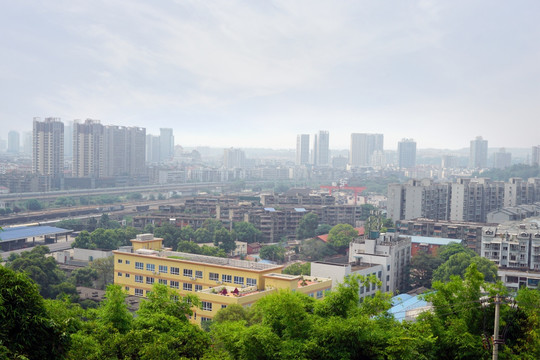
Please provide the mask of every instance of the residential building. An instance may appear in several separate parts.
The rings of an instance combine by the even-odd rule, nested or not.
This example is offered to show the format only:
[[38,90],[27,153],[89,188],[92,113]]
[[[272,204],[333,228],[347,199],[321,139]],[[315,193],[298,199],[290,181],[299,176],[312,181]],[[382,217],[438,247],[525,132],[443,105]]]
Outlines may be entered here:
[[32,133],[31,131],[27,131],[23,133],[23,153],[26,155],[32,156],[33,138]]
[[146,137],[146,162],[149,163],[159,163],[160,161],[160,153],[161,149],[160,144],[160,137],[149,134]]
[[458,168],[458,160],[457,156],[451,155],[443,155],[441,161],[441,168],[446,169],[453,169]]
[[122,247],[114,253],[114,283],[122,286],[130,295],[145,296],[157,282],[175,290],[179,295],[196,294],[201,302],[201,308],[195,308],[191,321],[198,324],[211,320],[220,309],[232,304],[250,306],[263,297],[282,288],[304,293],[315,298],[323,298],[332,285],[331,279],[281,274],[283,266],[264,263],[175,252],[162,248],[162,239],[154,238],[152,234],[140,234],[132,241],[132,246]]
[[525,204],[531,204],[540,201],[540,178],[530,178],[526,181],[520,178],[510,178],[506,184],[505,182],[504,195],[504,207],[510,207]]
[[410,264],[411,254],[411,237],[400,235],[396,233],[382,233],[378,238],[374,239],[367,237],[356,239],[351,242],[349,246],[349,262],[357,264],[361,263],[382,265],[382,272],[379,277],[384,285],[382,291],[393,293],[397,291],[404,292],[408,283],[407,274],[407,269]]
[[522,287],[537,289],[540,282],[540,218],[532,218],[526,220],[502,224],[496,227],[485,227],[483,233],[481,255],[482,256],[494,262],[498,267],[498,276],[506,287],[515,291]]
[[398,167],[402,169],[407,169],[416,167],[416,142],[412,139],[404,139],[398,143]]
[[104,176],[105,170],[105,166],[104,131],[104,126],[97,120],[88,119],[83,122],[75,120],[72,126],[73,136],[72,140],[73,148],[73,158],[72,173],[73,177],[87,177],[98,178]]
[[299,134],[298,136],[297,134],[296,155],[296,165],[301,166],[301,165],[305,165],[309,163],[309,134]]
[[511,166],[511,153],[506,152],[505,148],[501,148],[499,151],[494,154],[493,160],[493,167],[497,169],[504,169]]
[[33,123],[33,163],[32,168],[34,173],[41,175],[59,176],[63,174],[64,164],[64,126],[59,118],[45,118],[43,122],[38,118],[34,118]]
[[396,221],[396,231],[404,235],[433,238],[450,239],[454,239],[466,246],[480,255],[482,231],[484,223],[464,222],[436,220],[420,218],[409,220],[400,220]]
[[533,146],[532,148],[531,165],[534,166],[540,166],[540,145],[536,146]]
[[160,128],[160,141],[159,139],[160,147],[160,161],[169,161],[173,159],[174,155],[174,137],[172,128]]
[[455,221],[478,222],[486,223],[487,219],[487,213],[503,207],[504,203],[505,183],[500,181],[492,181],[486,178],[479,178],[475,179],[463,178],[451,184],[451,197],[450,216],[449,220]]
[[438,220],[447,220],[449,216],[450,206],[451,187],[449,183],[436,183],[430,179],[416,180],[412,179],[404,184],[390,184],[388,187],[388,194],[387,207],[388,217],[395,221],[400,220],[406,220],[418,218],[426,218]]
[[313,164],[317,166],[330,166],[329,136],[329,132],[320,130],[318,135],[314,135],[314,155]]
[[349,165],[353,167],[360,167],[375,166],[373,156],[375,153],[379,154],[383,153],[383,146],[384,138],[383,134],[351,133],[351,139],[349,157]]
[[415,236],[411,236],[411,256],[415,255],[419,252],[423,252],[431,255],[436,256],[441,246],[445,246],[454,243],[461,243],[461,241],[456,239],[437,237]]
[[512,221],[520,221],[532,217],[536,217],[540,216],[540,202],[536,202],[532,204],[524,204],[510,207],[506,207],[491,212],[487,214],[487,219],[488,223],[493,223],[498,224],[507,222]]
[[73,156],[73,136],[74,138],[73,131],[73,121],[66,121],[64,124],[64,155],[66,159],[71,159]]
[[470,147],[469,168],[474,169],[479,169],[486,168],[487,166],[488,145],[488,141],[483,139],[480,135],[475,140],[471,140]]
[[7,152],[14,154],[18,154],[20,151],[20,136],[19,132],[13,130],[8,132],[8,145]]
[[240,149],[231,148],[227,149],[224,149],[224,159],[223,161],[225,169],[244,168],[245,164],[245,152]]

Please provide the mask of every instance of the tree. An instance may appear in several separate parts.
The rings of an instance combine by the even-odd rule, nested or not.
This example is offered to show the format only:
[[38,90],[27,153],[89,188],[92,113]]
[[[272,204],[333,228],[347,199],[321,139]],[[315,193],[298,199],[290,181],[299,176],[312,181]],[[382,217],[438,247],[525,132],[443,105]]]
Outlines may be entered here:
[[35,211],[41,210],[43,207],[43,205],[36,199],[30,199],[28,200],[27,200],[25,205],[28,210]]
[[183,227],[181,230],[180,235],[182,239],[187,241],[191,241],[195,239],[195,232],[192,227],[188,225],[188,226]]
[[423,287],[430,288],[433,276],[433,272],[442,264],[442,260],[438,257],[434,256],[423,251],[420,251],[412,257],[410,267],[410,277],[409,282],[411,288]]
[[184,322],[188,322],[188,317],[193,315],[192,307],[200,305],[197,297],[189,294],[179,299],[177,293],[165,285],[157,283],[153,285],[152,290],[147,296],[148,299],[141,302],[137,314],[141,316],[149,316],[156,313],[162,313],[166,315],[172,316]]
[[300,254],[304,260],[313,261],[317,261],[321,260],[325,258],[337,254],[333,247],[326,243],[318,239],[310,239],[303,242],[300,248]]
[[248,222],[234,222],[233,225],[233,229],[237,240],[240,241],[250,243],[260,241],[262,235],[261,231],[257,229],[254,225]]
[[348,224],[338,224],[331,229],[329,233],[328,239],[328,243],[332,246],[339,252],[343,252],[348,248],[349,244],[354,238],[358,236],[358,231]]
[[111,284],[106,287],[105,299],[99,309],[99,319],[102,324],[110,324],[120,332],[123,333],[127,332],[131,328],[131,324],[133,317],[127,307],[125,300],[126,294],[120,285]]
[[315,235],[315,231],[318,227],[319,221],[317,214],[310,212],[302,217],[302,218],[299,222],[296,232],[297,239],[302,239],[313,238]]
[[207,243],[212,242],[212,238],[213,236],[211,232],[208,229],[204,228],[199,228],[194,232],[196,242],[199,243]]
[[106,289],[107,285],[112,283],[114,279],[114,256],[109,256],[111,257],[96,259],[90,264],[90,268],[97,272],[97,276],[96,287],[102,289]]
[[217,246],[222,249],[227,253],[231,253],[230,252],[235,250],[236,248],[236,244],[234,240],[231,236],[229,232],[224,228],[220,228],[214,232],[213,239],[214,245]]
[[179,241],[181,237],[181,229],[169,223],[166,223],[161,226],[154,229],[154,235],[159,238],[163,238],[163,245],[166,247],[177,248]]
[[67,345],[68,340],[54,321],[48,315],[44,305],[43,299],[39,294],[36,284],[24,274],[16,272],[0,265],[0,355],[3,351],[4,358],[21,359],[55,359],[62,358]]
[[98,274],[96,270],[89,267],[85,267],[83,268],[77,269],[72,272],[70,278],[75,285],[76,286],[92,287],[94,281],[98,278]]
[[260,255],[261,259],[272,260],[270,261],[280,262],[284,261],[284,259],[285,249],[282,247],[278,245],[269,245],[261,247],[259,255]]
[[293,264],[292,264],[287,267],[283,269],[282,273],[286,274],[295,275],[310,275],[311,273],[311,263],[309,262],[304,263],[304,264],[298,262]]
[[332,228],[332,226],[327,224],[319,224],[317,227],[316,231],[315,229],[315,234],[316,236],[328,234]]
[[495,282],[497,278],[497,267],[494,263],[487,259],[479,257],[475,254],[471,254],[471,252],[459,252],[449,257],[449,259],[437,268],[433,273],[433,281],[449,281],[452,276],[459,276],[463,278],[469,266],[474,263],[476,267],[476,269],[480,271],[488,282]]
[[202,227],[203,228],[207,229],[211,234],[215,233],[218,230],[223,228],[223,224],[220,220],[208,218],[203,222]]

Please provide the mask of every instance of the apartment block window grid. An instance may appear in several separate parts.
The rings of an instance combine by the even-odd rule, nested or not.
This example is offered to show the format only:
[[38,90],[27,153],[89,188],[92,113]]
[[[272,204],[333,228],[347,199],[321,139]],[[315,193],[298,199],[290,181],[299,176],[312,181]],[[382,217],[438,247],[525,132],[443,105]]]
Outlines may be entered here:
[[190,283],[183,283],[183,290],[186,291],[192,291],[193,285]]
[[146,266],[146,270],[148,271],[155,272],[155,264],[153,264],[147,263]]
[[135,282],[139,283],[143,283],[143,276],[141,275],[135,275]]
[[139,270],[143,270],[144,268],[144,263],[140,262],[135,262],[135,269]]
[[209,280],[212,281],[219,281],[219,275],[218,273],[214,273],[210,272],[209,275]]
[[201,271],[197,271],[199,270],[195,271],[195,278],[202,279],[203,277],[203,272]]
[[142,289],[136,289],[138,288],[134,289],[134,292],[135,296],[143,296],[144,293]]
[[183,276],[188,277],[193,277],[193,270],[189,269],[184,269],[183,272]]
[[208,311],[212,311],[212,304],[211,302],[203,301],[202,302],[202,310]]
[[164,265],[159,265],[159,272],[162,273],[167,273],[168,271],[168,267]]
[[153,277],[146,277],[146,284],[150,284],[150,285],[154,284],[155,280]]
[[170,270],[170,274],[173,275],[179,275],[180,272],[178,271],[181,270],[177,267],[171,267]]
[[232,283],[232,275],[230,275],[222,274],[222,282]]
[[170,288],[173,288],[178,289],[179,287],[179,282],[177,281],[172,281],[171,279],[170,284]]
[[243,285],[244,285],[244,277],[236,276],[234,276],[234,284]]

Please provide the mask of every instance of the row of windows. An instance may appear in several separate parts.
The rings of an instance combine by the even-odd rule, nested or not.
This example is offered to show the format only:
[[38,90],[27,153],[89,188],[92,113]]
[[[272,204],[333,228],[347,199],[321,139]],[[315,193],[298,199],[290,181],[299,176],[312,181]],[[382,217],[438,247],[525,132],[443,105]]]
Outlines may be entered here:
[[[323,297],[323,290],[320,290],[316,292],[316,298],[319,299]],[[315,293],[308,293],[309,297],[315,297]]]

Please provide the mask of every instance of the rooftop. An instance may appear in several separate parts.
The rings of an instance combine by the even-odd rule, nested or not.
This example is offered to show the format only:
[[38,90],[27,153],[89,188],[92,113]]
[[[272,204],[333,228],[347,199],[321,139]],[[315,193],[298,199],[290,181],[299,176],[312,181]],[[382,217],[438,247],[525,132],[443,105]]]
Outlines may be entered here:
[[129,253],[148,256],[152,256],[164,258],[175,259],[181,261],[188,261],[206,264],[213,264],[223,266],[227,266],[245,269],[256,270],[266,270],[273,269],[277,270],[282,268],[284,266],[243,260],[209,256],[173,251],[161,251],[145,249],[141,249],[133,252],[132,247],[122,247],[114,252],[121,253]]
[[26,239],[34,237],[57,235],[58,234],[64,235],[72,232],[72,230],[49,226],[21,226],[23,227],[4,228],[3,231],[0,231],[0,241],[9,241]]
[[456,243],[460,243],[461,241],[460,239],[442,238],[430,237],[416,236],[412,236],[411,234],[410,239],[411,237],[411,243],[423,244],[438,245],[447,245],[453,242]]

